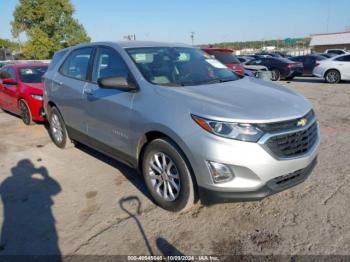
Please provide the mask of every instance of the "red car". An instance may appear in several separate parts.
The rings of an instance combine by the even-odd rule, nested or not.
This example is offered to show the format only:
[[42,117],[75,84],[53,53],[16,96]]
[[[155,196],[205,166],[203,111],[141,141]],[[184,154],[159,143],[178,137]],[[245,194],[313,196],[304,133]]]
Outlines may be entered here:
[[36,121],[40,122],[45,120],[43,105],[43,92],[42,75],[46,72],[48,65],[46,64],[9,64],[0,69],[0,108],[15,114],[21,116],[23,121],[27,125],[29,125]]
[[202,48],[203,51],[210,55],[212,55],[219,61],[224,64],[240,76],[244,76],[245,72],[245,70],[243,66],[237,58],[233,55],[233,51],[232,49],[224,48]]

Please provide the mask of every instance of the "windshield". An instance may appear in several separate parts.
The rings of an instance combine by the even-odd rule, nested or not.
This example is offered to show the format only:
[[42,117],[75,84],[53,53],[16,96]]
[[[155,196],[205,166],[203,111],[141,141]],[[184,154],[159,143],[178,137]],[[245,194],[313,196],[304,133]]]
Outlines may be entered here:
[[19,72],[20,80],[25,83],[41,83],[42,81],[42,77],[46,71],[47,70],[47,66],[40,66],[36,67],[23,67],[19,69]]
[[221,63],[200,50],[192,48],[172,47],[152,47],[148,48],[135,48],[127,49],[128,53],[131,57],[144,77],[150,82],[157,85],[172,86],[198,85],[239,80],[238,76]]

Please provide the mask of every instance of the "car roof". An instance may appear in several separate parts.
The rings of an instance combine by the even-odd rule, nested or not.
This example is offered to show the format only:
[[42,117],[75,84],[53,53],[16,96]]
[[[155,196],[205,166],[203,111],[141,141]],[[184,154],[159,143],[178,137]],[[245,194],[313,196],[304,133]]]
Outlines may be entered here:
[[4,65],[4,67],[7,66],[5,67],[11,66],[15,68],[32,67],[36,67],[49,66],[47,65],[49,64],[45,63],[39,62],[41,63],[8,63]]
[[211,47],[207,48],[201,48],[203,51],[208,52],[224,52],[228,53],[228,52],[232,53],[233,51],[232,49],[226,48],[218,48]]
[[7,66],[13,66],[15,68],[32,67],[47,66],[49,65],[45,63],[15,63],[13,64],[7,64]]
[[153,47],[193,47],[193,46],[181,43],[158,42],[152,41],[120,41],[118,42],[106,41],[104,42],[96,42],[81,44],[73,47],[73,48],[80,47],[98,46],[99,45],[117,46],[121,48],[132,48]]

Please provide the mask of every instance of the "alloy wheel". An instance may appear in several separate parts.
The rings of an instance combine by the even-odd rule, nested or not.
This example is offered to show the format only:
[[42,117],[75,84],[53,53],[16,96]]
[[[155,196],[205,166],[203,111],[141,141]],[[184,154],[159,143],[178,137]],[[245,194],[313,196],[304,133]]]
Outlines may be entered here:
[[61,123],[57,114],[53,114],[51,118],[51,122],[50,124],[53,136],[56,141],[56,142],[61,143],[63,140],[63,129]]
[[170,157],[165,154],[161,152],[158,152],[153,154],[153,155],[149,162],[148,176],[150,177],[151,181],[154,191],[166,201],[175,201],[178,197],[181,189],[180,178],[178,170],[174,162]]
[[328,82],[331,83],[337,83],[339,80],[339,75],[336,71],[332,71],[328,73],[326,77]]
[[21,116],[23,121],[26,125],[29,125],[31,121],[31,116],[29,110],[29,109],[24,101],[20,101]]

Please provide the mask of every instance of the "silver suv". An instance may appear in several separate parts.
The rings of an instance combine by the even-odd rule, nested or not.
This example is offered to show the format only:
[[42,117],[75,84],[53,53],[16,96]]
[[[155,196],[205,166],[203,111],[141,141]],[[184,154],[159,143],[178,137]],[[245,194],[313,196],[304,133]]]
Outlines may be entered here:
[[167,210],[177,211],[189,208],[200,198],[203,202],[212,203],[233,200],[257,200],[291,187],[304,181],[312,171],[316,163],[320,138],[319,125],[311,105],[305,98],[293,90],[271,83],[248,77],[241,79],[221,63],[197,49],[186,45],[137,41],[113,43],[105,42],[81,45],[62,50],[56,53],[44,78],[45,90],[44,94],[45,108],[50,125],[50,134],[54,143],[62,149],[74,142],[83,143],[140,170],[150,193],[156,203]]

